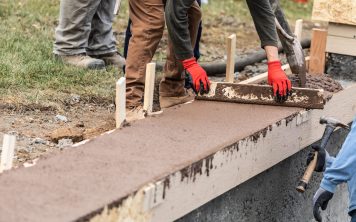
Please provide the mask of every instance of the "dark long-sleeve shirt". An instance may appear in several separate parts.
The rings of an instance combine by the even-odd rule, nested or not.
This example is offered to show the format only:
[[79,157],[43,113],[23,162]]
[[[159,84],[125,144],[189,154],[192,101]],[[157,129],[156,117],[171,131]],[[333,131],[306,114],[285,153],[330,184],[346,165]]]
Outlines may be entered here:
[[[193,49],[191,43],[189,31],[188,26],[188,19],[187,12],[195,0],[167,0],[166,5],[165,14],[166,12],[166,21],[168,29],[169,35],[173,43],[174,49],[177,59],[182,60],[187,59],[193,57]],[[277,34],[276,30],[275,19],[269,0],[246,0],[255,25],[258,34],[260,38],[262,47],[269,46],[278,46]]]

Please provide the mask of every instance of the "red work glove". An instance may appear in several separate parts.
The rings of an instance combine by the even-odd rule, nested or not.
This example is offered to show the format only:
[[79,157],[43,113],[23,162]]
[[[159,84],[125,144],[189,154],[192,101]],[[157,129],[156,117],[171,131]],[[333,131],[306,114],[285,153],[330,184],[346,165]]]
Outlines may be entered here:
[[273,88],[273,95],[278,98],[277,99],[281,101],[281,100],[286,101],[291,91],[292,85],[291,87],[291,82],[287,77],[285,73],[282,69],[280,61],[274,61],[272,62],[268,62],[268,82]]
[[183,66],[186,71],[187,71],[191,78],[191,83],[190,83],[194,91],[198,94],[198,93],[202,94],[207,93],[209,92],[210,82],[208,78],[205,70],[199,65],[194,57],[192,57],[192,58],[182,61]]

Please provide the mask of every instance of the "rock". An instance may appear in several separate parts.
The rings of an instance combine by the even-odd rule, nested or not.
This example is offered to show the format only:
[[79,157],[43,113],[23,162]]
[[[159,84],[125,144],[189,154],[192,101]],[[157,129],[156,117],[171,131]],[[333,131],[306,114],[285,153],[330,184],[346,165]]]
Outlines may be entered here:
[[62,149],[66,147],[71,146],[73,145],[73,141],[70,139],[62,139],[58,141],[58,146],[61,150]]
[[56,121],[61,122],[66,122],[64,123],[68,122],[68,118],[66,116],[60,115],[56,115],[55,118]]
[[45,140],[41,138],[36,138],[31,142],[34,144],[39,144],[46,145],[48,141]]
[[52,142],[58,143],[59,140],[66,139],[71,139],[74,143],[79,142],[83,140],[83,134],[84,130],[76,128],[59,128],[54,131],[49,135],[51,139]]
[[75,94],[71,94],[70,100],[71,102],[71,104],[76,104],[80,102],[81,97],[79,95]]
[[77,123],[76,126],[76,127],[81,128],[85,127],[85,125],[83,121],[81,121]]

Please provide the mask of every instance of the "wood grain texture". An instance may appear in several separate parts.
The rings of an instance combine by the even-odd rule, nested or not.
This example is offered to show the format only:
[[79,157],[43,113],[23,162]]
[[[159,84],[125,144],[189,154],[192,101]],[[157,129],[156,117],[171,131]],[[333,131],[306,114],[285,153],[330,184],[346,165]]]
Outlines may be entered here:
[[322,29],[313,29],[312,34],[312,38],[310,52],[309,70],[309,74],[316,75],[320,75],[324,74],[326,57],[326,47],[327,35],[327,31]]
[[314,5],[313,9],[312,18],[313,20],[331,22],[346,24],[356,25],[356,0],[314,0]]

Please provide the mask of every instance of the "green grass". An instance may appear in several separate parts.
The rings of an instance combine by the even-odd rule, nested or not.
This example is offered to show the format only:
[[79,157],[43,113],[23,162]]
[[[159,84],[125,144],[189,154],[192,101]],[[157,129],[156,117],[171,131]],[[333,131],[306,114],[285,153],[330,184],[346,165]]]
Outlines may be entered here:
[[[109,99],[113,97],[114,93],[114,84],[116,77],[116,71],[112,69],[108,71],[90,71],[63,65],[62,63],[55,60],[52,53],[54,37],[54,30],[57,23],[59,11],[59,0],[0,0],[0,101],[9,98],[14,101],[18,100],[23,103],[41,102],[55,101],[57,97],[72,93]],[[204,19],[214,20],[216,18],[223,16],[232,16],[240,22],[251,22],[245,0],[210,0],[208,5],[204,6]],[[299,5],[294,3],[293,0],[280,0],[289,19],[294,20],[298,18],[308,19],[311,13],[312,1],[306,5]],[[118,21],[117,27],[122,33],[126,25],[127,15],[127,1],[123,1],[122,9]],[[122,37],[118,43],[122,45]]]
[[[239,20],[244,21],[251,20],[249,19],[250,15],[246,4],[246,0],[209,0],[209,4],[204,6],[204,12],[208,18],[212,17],[223,16],[232,16]],[[292,21],[299,19],[303,19],[310,20],[312,9],[313,4],[313,0],[309,0],[308,4],[298,4],[291,0],[280,0],[280,3],[288,19]]]
[[42,95],[43,99],[53,99],[52,95],[59,95],[69,93],[75,93],[83,95],[93,95],[106,98],[112,96],[114,87],[115,77],[115,70],[103,71],[90,71],[63,65],[55,59],[52,53],[54,34],[54,29],[56,25],[58,17],[58,5],[59,1],[53,0],[8,0],[2,5],[0,15],[0,47],[1,51],[0,56],[0,92],[3,97],[10,96],[13,98],[17,96],[30,102],[35,98],[38,100],[38,96],[33,95]]

